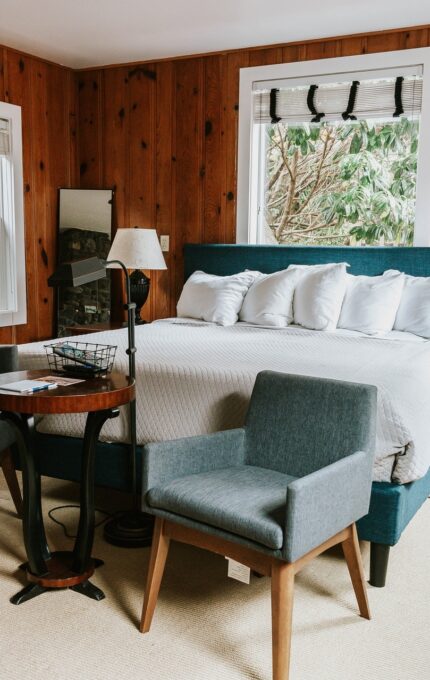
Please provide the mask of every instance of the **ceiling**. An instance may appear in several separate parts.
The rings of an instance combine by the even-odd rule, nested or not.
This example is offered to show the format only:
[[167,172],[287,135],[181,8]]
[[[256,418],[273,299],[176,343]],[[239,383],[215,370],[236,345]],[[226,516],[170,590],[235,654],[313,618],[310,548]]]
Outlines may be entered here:
[[427,0],[324,0],[249,0],[88,0],[0,0],[0,43],[31,53],[74,68],[137,61],[299,40],[425,24],[430,22],[430,6]]

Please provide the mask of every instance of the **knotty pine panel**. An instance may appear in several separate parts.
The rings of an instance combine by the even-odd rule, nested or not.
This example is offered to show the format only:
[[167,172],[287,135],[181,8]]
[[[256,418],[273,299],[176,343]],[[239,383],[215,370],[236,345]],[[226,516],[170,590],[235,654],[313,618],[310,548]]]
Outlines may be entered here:
[[357,37],[352,37],[345,40],[340,40],[341,46],[341,56],[351,56],[363,54],[367,52],[367,36],[359,36]]
[[330,58],[342,56],[341,49],[341,40],[330,40],[328,41],[314,42],[307,45],[306,48],[306,60],[312,60]]
[[[56,66],[48,64],[45,72],[46,90],[46,132],[44,141],[47,151],[44,184],[46,207],[46,216],[43,239],[43,250],[39,251],[40,262],[39,267],[42,273],[39,294],[44,294],[43,300],[47,299],[49,303],[44,303],[44,310],[48,304],[49,312],[45,321],[46,326],[39,332],[39,337],[46,337],[46,332],[54,333],[55,310],[52,289],[47,286],[47,277],[51,274],[57,258],[57,239],[52,237],[52,229],[56,229],[58,218],[58,188],[76,186],[77,177],[76,152],[76,116],[75,107],[76,101],[75,82],[70,71],[65,73]],[[67,162],[64,162],[65,149],[68,153]],[[63,98],[58,97],[58,91],[63,91]]]
[[380,34],[382,33],[372,34],[367,37],[366,51],[369,53],[373,53],[385,51],[393,51],[402,49],[402,34],[398,32],[392,32],[394,33]]
[[[129,96],[129,206],[129,226],[133,227],[138,226],[147,228],[155,226],[156,219],[155,177],[156,173],[155,112],[156,79],[157,75],[154,65],[148,63],[143,67],[136,67],[129,70],[128,74]],[[154,316],[155,285],[150,287],[150,293],[141,315],[144,320],[149,320]],[[145,271],[147,277],[152,273]]]
[[251,51],[249,55],[249,67],[257,66],[274,64],[283,62],[283,47],[275,47],[273,48],[268,48]]
[[[47,110],[48,105],[47,98],[47,64],[40,62],[31,62],[31,92],[37,92],[38,96],[32,99],[30,110],[31,131],[32,167],[32,180],[33,194],[37,199],[33,205],[33,226],[32,233],[35,244],[35,267],[37,274],[37,337],[43,338],[52,337],[53,300],[53,289],[48,288],[47,281],[53,262],[53,258],[49,259],[48,250],[53,256],[54,239],[50,238],[47,187],[50,175],[50,164],[51,160],[48,153]],[[51,249],[48,245],[48,238],[51,242]]]
[[204,90],[204,59],[176,61],[175,66],[176,87],[175,92],[175,173],[175,244],[177,258],[175,268],[175,290],[173,294],[178,296],[183,283],[183,274],[182,257],[178,257],[185,242],[203,242],[203,196],[205,173],[205,161],[203,151],[205,88]]
[[285,63],[295,62],[302,61],[307,59],[306,52],[306,44],[298,45],[297,43],[292,45],[288,45],[283,48],[283,54],[282,61]]
[[[130,201],[129,182],[129,148],[131,143],[129,127],[130,114],[129,109],[129,84],[128,75],[129,67],[125,66],[117,69],[102,72],[102,108],[101,121],[103,129],[102,144],[102,184],[104,188],[113,188],[115,193],[113,208],[113,232],[118,227],[129,227],[129,205]],[[124,320],[123,303],[124,298],[123,277],[121,271],[115,270],[111,272],[112,284],[112,317],[114,321]]]
[[114,227],[129,227],[129,206],[131,201],[129,180],[130,174],[129,160],[130,156],[129,152],[132,141],[130,137],[129,120],[130,120],[128,66],[116,69],[103,71],[102,77],[102,112],[100,121],[103,127],[102,146],[102,183],[105,188],[113,188],[115,192],[114,211]]
[[173,61],[160,62],[156,67],[155,140],[156,147],[155,170],[156,227],[158,235],[168,235],[170,240],[169,252],[164,253],[168,271],[151,272],[152,285],[150,289],[155,290],[154,313],[161,319],[175,314],[175,300],[171,292],[174,288],[176,247],[175,236],[175,214],[173,208],[175,201],[175,189],[176,165],[173,158],[176,153],[174,143],[176,128],[175,100],[174,95],[176,88],[175,73]]
[[146,65],[144,69],[135,68],[130,70],[128,76],[129,98],[129,193],[128,197],[129,221],[130,226],[153,227],[155,223],[156,202],[155,197],[155,171],[156,167],[155,156],[156,151],[155,142],[155,117],[156,72],[153,65]]
[[422,28],[420,29],[410,30],[406,30],[400,33],[400,45],[401,49],[406,49],[424,47],[428,46],[430,43],[430,28]]
[[205,87],[204,110],[204,135],[202,152],[204,157],[203,218],[203,241],[208,242],[214,242],[225,241],[225,208],[223,197],[226,181],[225,150],[225,105],[220,96],[225,80],[227,58],[221,54],[205,59],[204,68]]
[[80,181],[80,187],[85,189],[92,188],[103,188],[103,150],[102,141],[103,137],[102,106],[102,79],[103,75],[101,71],[92,72],[88,71],[79,74],[76,80],[77,95],[79,100],[79,107],[77,107],[78,160]]

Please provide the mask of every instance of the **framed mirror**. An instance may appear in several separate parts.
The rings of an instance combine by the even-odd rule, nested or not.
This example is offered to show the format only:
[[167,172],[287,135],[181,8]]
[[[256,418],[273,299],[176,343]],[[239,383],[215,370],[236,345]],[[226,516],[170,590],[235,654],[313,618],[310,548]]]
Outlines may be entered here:
[[[59,216],[57,258],[57,264],[74,261],[96,256],[106,260],[110,249],[112,237],[112,219],[113,189],[59,189]],[[111,284],[109,271],[107,277],[75,288],[57,288],[57,316],[56,331],[57,337],[73,334],[73,327],[109,322],[111,310]]]

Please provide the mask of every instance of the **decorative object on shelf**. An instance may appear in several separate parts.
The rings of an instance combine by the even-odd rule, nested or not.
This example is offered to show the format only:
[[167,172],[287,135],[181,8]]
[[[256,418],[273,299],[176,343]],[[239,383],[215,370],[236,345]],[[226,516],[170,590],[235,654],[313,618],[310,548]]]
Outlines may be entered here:
[[112,370],[117,346],[94,343],[69,341],[45,345],[49,365],[50,369],[67,375],[79,377],[86,377],[107,376]]
[[[142,267],[154,269],[167,269],[156,232],[152,229],[123,229],[117,230],[108,258],[104,261],[97,258],[91,258],[81,262],[79,272],[70,265],[57,270],[48,280],[48,285],[79,285],[80,277],[92,276],[99,278],[106,274],[106,268],[121,268],[125,274],[126,302],[123,307],[127,312],[128,342],[127,354],[129,359],[129,378],[135,380],[135,315],[136,303],[131,300],[131,287],[128,269],[135,267]],[[152,544],[153,518],[140,510],[140,498],[137,487],[136,458],[136,402],[133,398],[129,403],[130,465],[130,484],[133,497],[132,509],[119,514],[104,525],[104,537],[110,543],[124,547],[140,547]],[[146,246],[149,254],[145,255]]]
[[147,300],[150,288],[150,279],[140,270],[166,270],[166,265],[156,230],[135,227],[131,229],[118,229],[108,257],[109,260],[117,260],[125,263],[128,269],[134,269],[130,276],[130,285],[131,301],[136,304],[135,319],[135,324],[145,323],[140,316],[141,309]]

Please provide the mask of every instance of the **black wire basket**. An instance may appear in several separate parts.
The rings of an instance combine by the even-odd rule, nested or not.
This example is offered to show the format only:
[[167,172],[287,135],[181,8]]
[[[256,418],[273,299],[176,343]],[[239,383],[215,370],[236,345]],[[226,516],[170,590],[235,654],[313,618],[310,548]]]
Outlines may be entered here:
[[117,346],[93,343],[68,341],[66,342],[58,342],[53,344],[45,345],[49,368],[53,371],[72,376],[88,378],[92,377],[108,375],[112,370],[116,352]]

